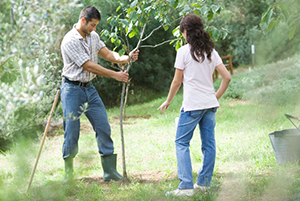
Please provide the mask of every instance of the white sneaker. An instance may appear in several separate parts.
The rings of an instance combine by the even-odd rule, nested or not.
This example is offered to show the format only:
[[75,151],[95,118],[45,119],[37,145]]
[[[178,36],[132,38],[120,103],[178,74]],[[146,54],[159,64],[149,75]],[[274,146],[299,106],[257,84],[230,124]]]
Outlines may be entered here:
[[207,192],[205,191],[209,191],[210,187],[205,186],[201,186],[196,183],[194,185],[194,193],[196,193],[200,191]]
[[166,195],[167,196],[171,196],[169,195],[174,196],[193,196],[194,194],[194,193],[193,189],[177,189],[173,191],[170,191],[166,192],[165,196]]

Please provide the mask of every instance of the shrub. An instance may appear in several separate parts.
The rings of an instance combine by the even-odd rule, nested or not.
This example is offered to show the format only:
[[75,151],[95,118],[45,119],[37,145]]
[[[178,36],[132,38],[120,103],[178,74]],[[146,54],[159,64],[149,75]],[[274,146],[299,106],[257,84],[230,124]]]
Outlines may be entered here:
[[[294,55],[293,57],[267,65],[263,66],[259,66],[242,73],[238,74],[232,76],[232,80],[230,84],[228,89],[224,95],[225,98],[232,98],[237,99],[250,100],[257,103],[266,104],[270,104],[276,106],[281,106],[285,104],[297,105],[300,97],[300,84],[298,79],[300,75],[299,55]],[[215,87],[218,88],[220,84],[220,80],[215,82]]]
[[[44,1],[32,0],[27,1],[17,1],[11,5],[12,13],[10,13],[9,1],[6,2],[5,10],[0,15],[3,20],[0,23],[1,36],[0,34],[0,53],[1,57],[0,70],[1,74],[0,79],[1,84],[0,95],[0,149],[6,149],[8,143],[16,141],[20,136],[36,136],[41,127],[43,120],[51,108],[55,93],[60,84],[60,69],[61,69],[59,44],[64,28],[61,24],[67,16],[71,15],[76,3],[64,1],[64,2],[48,0]],[[7,14],[14,17],[12,23],[6,18]]]

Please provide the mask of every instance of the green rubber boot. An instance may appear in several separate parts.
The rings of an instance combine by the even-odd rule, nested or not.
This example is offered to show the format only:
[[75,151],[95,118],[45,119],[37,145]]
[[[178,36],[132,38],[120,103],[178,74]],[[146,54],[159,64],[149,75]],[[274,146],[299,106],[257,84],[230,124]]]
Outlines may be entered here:
[[68,183],[72,181],[73,179],[73,158],[69,157],[71,158],[67,158],[64,160],[65,164],[65,172],[64,183]]
[[103,178],[105,182],[110,182],[108,181],[113,180],[118,181],[123,179],[123,176],[118,173],[116,169],[117,159],[117,155],[115,154],[111,154],[113,155],[106,156],[102,156],[101,158],[101,162],[104,174],[103,173]]

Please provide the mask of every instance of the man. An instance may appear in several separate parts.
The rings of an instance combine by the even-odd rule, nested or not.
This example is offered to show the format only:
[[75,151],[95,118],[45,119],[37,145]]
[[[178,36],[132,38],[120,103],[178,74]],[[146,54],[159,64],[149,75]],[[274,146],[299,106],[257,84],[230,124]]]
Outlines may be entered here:
[[[94,87],[91,81],[96,75],[111,78],[123,82],[127,82],[129,75],[125,72],[118,72],[107,69],[97,64],[97,59],[98,55],[102,56],[105,60],[115,63],[128,63],[131,59],[135,62],[138,58],[138,50],[132,51],[129,55],[119,56],[118,53],[108,50],[95,31],[98,24],[101,18],[100,12],[93,6],[88,6],[81,11],[78,22],[73,27],[64,37],[61,46],[61,50],[63,58],[64,66],[62,74],[63,80],[61,87],[61,99],[64,116],[64,130],[63,157],[65,164],[65,182],[71,181],[73,177],[73,159],[78,152],[78,143],[80,127],[80,115],[84,112],[92,125],[96,135],[96,139],[104,173],[104,181],[117,180],[121,180],[122,176],[116,171],[116,154],[114,154],[114,149],[113,142],[111,138],[111,132],[105,108],[102,101]],[[83,112],[82,109],[84,105],[89,106]]]

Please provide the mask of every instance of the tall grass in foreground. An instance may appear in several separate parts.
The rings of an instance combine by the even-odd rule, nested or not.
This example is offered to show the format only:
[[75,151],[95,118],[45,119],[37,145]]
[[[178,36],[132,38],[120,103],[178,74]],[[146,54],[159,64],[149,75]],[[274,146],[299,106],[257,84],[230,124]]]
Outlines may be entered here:
[[[298,164],[277,165],[274,156],[268,134],[278,130],[293,128],[292,124],[285,118],[284,113],[300,116],[299,98],[298,79],[300,73],[299,60],[296,56],[285,61],[263,67],[255,68],[243,73],[233,76],[229,90],[220,101],[221,106],[218,110],[216,117],[217,124],[216,129],[217,151],[216,165],[210,191],[204,195],[200,193],[190,198],[165,198],[165,192],[176,189],[179,183],[176,172],[175,139],[175,119],[178,115],[183,95],[178,94],[164,116],[155,109],[164,101],[165,97],[143,104],[131,106],[126,109],[126,118],[124,124],[127,172],[131,182],[128,186],[118,182],[104,183],[102,179],[103,172],[100,163],[100,158],[97,151],[94,133],[86,118],[82,118],[81,136],[79,142],[79,153],[75,160],[75,182],[67,187],[63,182],[64,169],[61,151],[63,139],[62,128],[51,134],[46,140],[30,191],[27,195],[25,191],[38,148],[40,140],[32,141],[22,141],[9,151],[0,155],[0,200],[165,200],[300,200],[300,168]],[[112,136],[115,143],[115,151],[118,155],[118,169],[121,173],[121,144],[119,130],[119,108],[108,109],[108,114],[112,129]],[[201,165],[202,157],[200,146],[199,128],[194,133],[190,148],[194,173],[194,179]]]

